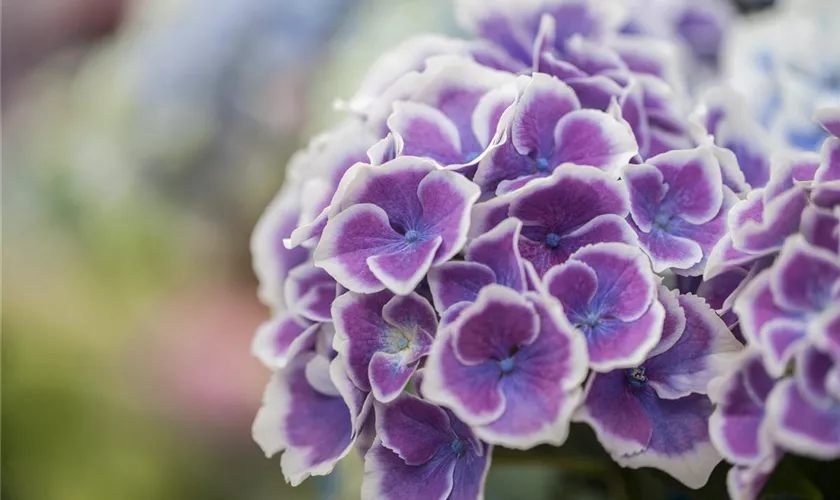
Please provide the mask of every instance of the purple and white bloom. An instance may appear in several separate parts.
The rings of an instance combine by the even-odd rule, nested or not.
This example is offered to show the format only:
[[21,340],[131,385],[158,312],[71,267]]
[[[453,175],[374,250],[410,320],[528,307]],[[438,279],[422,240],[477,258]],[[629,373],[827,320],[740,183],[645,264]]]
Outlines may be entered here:
[[728,233],[717,243],[709,254],[704,276],[708,280],[719,274],[735,268],[749,266],[776,255],[788,237],[799,232],[802,223],[803,213],[809,205],[808,184],[812,181],[819,166],[819,158],[807,153],[792,153],[773,157],[771,164],[771,179],[766,187],[750,191],[746,198],[736,203],[729,211],[727,218]]
[[784,453],[777,449],[775,452],[767,456],[755,466],[748,466],[734,465],[729,471],[727,475],[727,492],[732,500],[757,500],[763,489],[769,480],[776,466],[782,458]]
[[440,332],[427,360],[423,392],[426,398],[449,408],[462,420],[473,428],[477,436],[486,442],[519,449],[526,449],[542,443],[562,444],[567,436],[570,416],[580,401],[580,385],[587,372],[587,359],[585,342],[581,334],[572,327],[564,317],[561,306],[554,299],[530,293],[525,296],[501,285],[489,285],[482,289],[476,301],[465,308],[457,319]]
[[313,256],[315,265],[324,269],[341,285],[356,293],[372,293],[386,288],[397,294],[406,295],[413,291],[432,265],[447,261],[459,252],[466,241],[470,210],[480,194],[478,187],[456,172],[440,170],[428,161],[412,157],[400,157],[381,166],[359,165],[341,201],[339,213],[329,219]]
[[565,44],[566,52],[560,56],[546,47],[552,47],[554,29],[550,18],[544,17],[536,49],[541,52],[535,68],[540,72],[559,78],[573,89],[583,107],[610,112],[623,120],[635,136],[639,155],[644,159],[672,149],[690,148],[694,145],[689,133],[689,124],[683,111],[683,75],[678,69],[677,55],[672,44],[644,37],[613,35],[602,41],[588,40],[579,35],[572,36]]
[[281,465],[286,481],[296,486],[311,475],[325,475],[331,472],[338,461],[349,453],[357,436],[371,409],[371,398],[357,389],[347,377],[338,357],[331,362],[325,357],[311,352],[298,355],[285,369],[276,371],[266,389],[261,407],[253,424],[253,437],[268,457],[282,452]]
[[429,351],[437,329],[437,319],[434,310],[427,300],[415,293],[403,296],[395,296],[387,291],[370,294],[345,293],[333,303],[332,314],[336,331],[334,347],[343,359],[350,379],[362,391],[371,392],[378,401],[389,402],[398,396],[414,373],[420,361]]
[[334,330],[331,323],[314,323],[293,314],[281,313],[259,327],[252,342],[251,351],[268,369],[275,370],[285,368],[294,358],[300,354],[317,348],[326,355],[326,350],[320,349],[321,345],[331,346],[333,340]]
[[594,371],[603,372],[636,366],[644,361],[649,353],[660,340],[665,313],[664,307],[657,300],[658,278],[653,274],[647,257],[635,247],[620,243],[600,243],[579,249],[563,264],[552,268],[544,277],[546,291],[559,300],[570,323],[585,335],[590,366]]
[[300,217],[300,198],[295,186],[287,185],[274,198],[255,226],[250,243],[254,270],[259,282],[258,296],[262,302],[274,311],[283,311],[286,307],[286,301],[283,295],[286,278],[292,269],[304,263],[309,258],[309,251],[304,248],[287,249],[284,244],[284,239],[289,238],[297,225]]
[[[646,361],[636,367],[594,374],[587,384],[585,400],[575,418],[591,425],[602,445],[620,465],[633,468],[652,467],[665,471],[691,488],[703,487],[720,458],[709,440],[708,420],[714,408],[706,393],[708,382],[719,375],[741,348],[724,324],[700,298],[689,295],[665,297],[662,302],[666,309],[666,326],[659,344],[655,347]],[[663,297],[672,293],[662,290]]]
[[776,452],[767,422],[766,415],[767,399],[776,382],[766,371],[763,365],[760,352],[748,348],[733,369],[725,375],[714,380],[709,386],[709,396],[717,406],[709,421],[709,429],[712,442],[727,461],[739,466],[756,466]]
[[310,261],[290,270],[284,285],[284,297],[288,304],[289,312],[310,321],[317,322],[327,322],[331,321],[330,307],[337,294],[337,283],[327,272],[314,266]]
[[465,261],[450,261],[432,268],[428,276],[429,285],[436,310],[442,315],[454,305],[466,302],[474,302],[483,287],[495,283],[505,286],[523,294],[526,290],[526,276],[518,245],[522,223],[514,218],[509,218],[488,232],[483,234],[470,242],[465,252]]
[[769,139],[765,130],[751,116],[747,105],[742,95],[727,87],[716,87],[705,93],[700,105],[693,114],[692,118],[699,128],[696,133],[700,135],[711,135],[716,146],[716,155],[731,156],[721,161],[721,166],[735,165],[737,169],[724,170],[724,183],[737,192],[765,186],[770,178],[770,158]]
[[505,112],[516,99],[515,76],[509,72],[494,70],[469,59],[441,56],[427,61],[425,71],[418,76],[411,74],[413,90],[386,109],[390,112],[386,121],[387,129],[394,136],[395,154],[399,156],[416,156],[430,159],[442,166],[466,172],[473,171],[479,160],[502,140],[501,134],[507,121]]
[[717,76],[719,60],[725,35],[734,15],[734,10],[729,3],[723,0],[714,0],[700,3],[689,0],[635,0],[628,3],[628,19],[622,27],[622,32],[630,34],[642,34],[680,43],[686,48],[691,57],[686,63],[693,85],[699,85]]
[[473,226],[478,231],[490,229],[507,217],[514,217],[524,222],[518,244],[521,256],[532,264],[540,276],[544,275],[551,267],[565,262],[572,253],[587,245],[600,242],[622,242],[636,245],[637,237],[625,219],[631,209],[626,189],[623,184],[614,177],[595,168],[575,165],[564,165],[553,171],[550,177],[533,181],[512,195],[477,204],[473,214]]
[[788,239],[773,266],[761,272],[746,285],[741,293],[735,300],[734,309],[740,320],[741,329],[749,344],[758,347],[762,353],[766,369],[774,376],[782,375],[793,356],[803,346],[806,335],[819,345],[828,347],[832,338],[840,338],[840,323],[837,319],[840,300],[840,259],[833,253],[807,243],[802,236],[795,236]]
[[380,98],[396,85],[398,81],[413,73],[422,73],[426,69],[428,61],[436,56],[457,56],[472,59],[485,66],[497,69],[505,69],[515,73],[524,68],[524,64],[514,60],[501,50],[482,40],[469,41],[432,34],[425,34],[409,38],[381,56],[372,64],[355,94],[346,105],[350,109],[364,116],[368,115],[370,109],[383,105]]
[[728,208],[735,202],[734,194],[722,185],[721,174],[717,160],[709,149],[703,147],[692,150],[672,151],[650,159],[644,164],[627,166],[622,174],[630,195],[630,212],[633,226],[637,233],[641,247],[650,257],[656,272],[672,269],[675,273],[691,276],[701,274],[707,258],[713,247],[726,234],[726,217]]
[[755,500],[770,477],[771,473],[782,456],[782,452],[775,443],[767,413],[767,401],[776,381],[765,371],[760,353],[752,349],[747,349],[729,373],[714,380],[709,385],[709,396],[717,406],[709,421],[709,430],[712,442],[724,459],[733,464],[727,476],[727,486],[730,497],[736,500]]
[[508,132],[510,139],[483,159],[479,164],[474,181],[480,185],[483,191],[492,193],[497,190],[502,193],[514,190],[526,184],[529,180],[550,175],[553,170],[563,164],[569,163],[596,167],[609,172],[614,172],[637,154],[638,150],[633,134],[619,121],[605,112],[591,109],[583,110],[573,89],[556,78],[536,72],[532,77],[518,77],[521,93],[514,106]]
[[566,42],[576,34],[589,38],[599,38],[618,27],[623,13],[612,4],[587,0],[530,0],[522,1],[500,0],[458,0],[456,14],[460,25],[469,32],[473,33],[497,45],[509,53],[512,57],[529,65],[533,64],[535,47],[542,19],[548,17],[554,26],[554,35],[550,49],[562,55],[566,49]]
[[389,404],[375,403],[377,437],[365,457],[364,475],[361,498],[365,500],[393,499],[406,500],[434,499],[447,500],[475,500],[483,498],[484,484],[490,465],[492,447],[478,440],[473,431],[448,411],[410,394],[403,394]]
[[767,416],[774,438],[780,446],[797,454],[828,460],[840,457],[840,400],[837,393],[838,368],[833,358],[811,347],[807,347],[797,354],[797,371],[794,377],[781,380],[771,394],[767,403]]

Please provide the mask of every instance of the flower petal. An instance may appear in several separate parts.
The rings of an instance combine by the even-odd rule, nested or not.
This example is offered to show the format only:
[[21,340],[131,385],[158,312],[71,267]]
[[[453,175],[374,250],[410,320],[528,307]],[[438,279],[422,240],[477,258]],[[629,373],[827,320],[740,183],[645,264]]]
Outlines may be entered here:
[[624,370],[616,370],[611,372],[593,375],[587,385],[585,401],[575,416],[575,420],[586,422],[594,429],[599,440],[604,448],[614,456],[635,454],[643,451],[647,447],[653,432],[652,423],[643,406],[627,385]]
[[701,298],[691,295],[679,295],[678,301],[685,314],[686,322],[683,334],[671,348],[645,362],[646,374],[650,384],[661,398],[670,399],[678,399],[692,393],[705,394],[710,380],[719,376],[734,360],[743,347],[734,337],[724,323]]
[[290,314],[285,314],[264,323],[259,327],[253,340],[251,348],[252,354],[256,357],[267,367],[273,370],[283,368],[300,353],[313,348],[316,335],[321,325],[317,324],[311,324],[306,320]]
[[266,389],[262,407],[258,413],[253,426],[253,437],[268,457],[282,451],[281,465],[287,481],[296,486],[311,475],[325,475],[331,472],[336,462],[351,451],[354,437],[353,420],[350,410],[342,397],[322,394],[310,385],[306,375],[306,366],[317,358],[313,352],[297,357],[286,369],[277,371]]
[[535,154],[539,156],[552,150],[554,145],[554,128],[559,120],[572,111],[580,108],[580,104],[573,90],[567,85],[556,78],[540,73],[535,73],[525,87],[522,95],[516,105],[511,126],[511,141],[518,152],[523,155]]
[[438,266],[432,267],[428,275],[428,280],[436,310],[441,314],[448,310],[454,304],[465,301],[472,302],[476,299],[480,290],[485,286],[496,282],[495,273],[485,265],[476,262],[460,261],[451,261]]
[[554,131],[555,148],[551,163],[558,165],[564,163],[593,166],[608,172],[615,172],[638,153],[638,147],[632,133],[621,123],[611,116],[603,112],[585,109],[572,112],[566,115],[558,122]]
[[408,465],[414,466],[423,464],[432,459],[441,447],[450,445],[452,432],[449,418],[443,409],[406,393],[388,404],[375,403],[377,434],[383,446],[394,452]]
[[767,414],[774,437],[781,446],[797,454],[824,460],[834,459],[840,456],[840,404],[836,403],[827,406],[815,405],[802,395],[794,381],[789,378],[779,382],[771,394],[767,404]]
[[442,243],[435,256],[435,263],[438,264],[449,260],[460,252],[466,241],[469,227],[471,210],[480,195],[480,188],[463,176],[450,171],[433,171],[419,183],[417,193],[423,212],[419,220],[430,234],[442,237]]
[[673,207],[674,213],[687,222],[694,224],[701,224],[707,222],[717,215],[723,202],[722,179],[719,165],[710,148],[701,147],[693,150],[668,152],[649,159],[648,163],[656,167],[663,175],[663,179],[669,188],[662,202]]
[[325,270],[340,284],[350,290],[360,293],[369,293],[381,290],[386,287],[368,266],[368,257],[388,253],[399,253],[404,247],[403,238],[391,227],[388,215],[380,206],[365,203],[349,207],[330,220],[325,229],[313,256],[315,265]]
[[651,420],[654,431],[647,449],[640,454],[616,457],[616,461],[622,466],[634,468],[651,467],[659,469],[669,474],[690,488],[697,489],[705,485],[709,477],[721,458],[710,442],[707,423],[714,407],[706,396],[693,394],[677,400],[655,399],[644,400],[646,411]]
[[362,500],[419,500],[423,499],[438,500],[447,499],[453,487],[453,474],[456,463],[443,453],[439,453],[429,461],[419,466],[408,465],[395,453],[384,446],[378,437],[366,455],[361,495]]
[[286,281],[284,294],[292,312],[312,321],[321,322],[331,321],[330,310],[331,305],[336,296],[336,282],[325,270],[316,267],[311,263],[304,263],[291,271]]
[[466,251],[467,260],[480,263],[492,270],[495,276],[495,282],[521,292],[525,292],[525,273],[519,251],[518,241],[522,225],[518,220],[510,218],[500,224],[490,231],[480,236],[471,242]]

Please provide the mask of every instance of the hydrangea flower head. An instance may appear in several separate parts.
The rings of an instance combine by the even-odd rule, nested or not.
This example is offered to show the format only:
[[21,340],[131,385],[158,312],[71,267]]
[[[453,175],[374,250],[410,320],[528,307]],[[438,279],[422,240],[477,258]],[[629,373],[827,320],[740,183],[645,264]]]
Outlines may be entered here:
[[659,468],[691,488],[701,488],[722,458],[732,463],[727,485],[733,498],[756,498],[785,452],[826,460],[840,457],[840,125],[838,109],[816,110],[816,123],[830,136],[817,151],[786,151],[727,87],[713,88],[699,101],[692,93],[714,77],[729,11],[714,4],[666,0],[635,9],[595,0],[459,0],[457,15],[474,40],[425,35],[397,46],[375,63],[359,91],[337,110],[348,115],[289,161],[286,184],[256,227],[252,244],[260,298],[271,310],[271,319],[259,328],[251,350],[273,373],[253,429],[254,437],[267,454],[281,453],[282,474],[293,484],[329,472],[354,448],[364,458],[363,499],[482,499],[494,447],[527,450],[540,445],[564,446],[575,420],[587,423],[611,458],[623,468]]

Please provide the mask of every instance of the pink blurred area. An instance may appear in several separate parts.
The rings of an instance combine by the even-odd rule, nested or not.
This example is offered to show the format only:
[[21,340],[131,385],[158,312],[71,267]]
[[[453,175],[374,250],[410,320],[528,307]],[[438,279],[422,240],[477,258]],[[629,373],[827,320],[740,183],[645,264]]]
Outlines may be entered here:
[[152,305],[139,335],[134,340],[138,345],[128,350],[132,377],[147,401],[160,408],[165,416],[188,428],[196,423],[213,428],[215,439],[241,440],[249,431],[251,422],[260,402],[262,390],[269,374],[250,354],[250,335],[266,317],[266,310],[254,301],[251,288],[240,285],[217,283],[205,287],[182,290]]

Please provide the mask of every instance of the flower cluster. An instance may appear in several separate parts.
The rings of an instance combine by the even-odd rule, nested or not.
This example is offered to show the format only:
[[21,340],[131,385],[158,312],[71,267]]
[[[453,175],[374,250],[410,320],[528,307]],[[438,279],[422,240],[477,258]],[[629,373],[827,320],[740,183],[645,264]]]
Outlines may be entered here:
[[823,143],[821,157],[797,154],[783,159],[773,169],[767,187],[753,191],[731,209],[727,234],[717,245],[706,269],[707,280],[701,285],[709,296],[714,296],[721,313],[734,315],[747,346],[735,367],[708,387],[717,407],[710,420],[711,439],[725,458],[734,464],[727,479],[732,497],[756,498],[785,451],[820,459],[840,458],[840,137],[840,109],[819,110],[816,119],[832,137]]
[[[565,443],[572,420],[590,424],[604,449],[622,466],[660,468],[693,489],[703,486],[722,456],[733,462],[732,491],[742,495],[768,475],[783,449],[829,458],[840,454],[840,356],[840,268],[837,237],[840,197],[840,138],[827,141],[822,158],[802,154],[771,162],[758,132],[736,126],[742,117],[728,92],[711,92],[693,114],[676,46],[605,3],[584,0],[468,1],[459,2],[459,20],[479,38],[469,41],[427,36],[404,43],[375,64],[358,94],[342,107],[349,116],[291,160],[285,186],[256,227],[252,245],[262,300],[272,308],[272,318],[257,331],[253,353],[274,371],[253,429],[255,439],[269,456],[279,452],[285,479],[295,485],[312,475],[325,475],[354,447],[364,458],[363,498],[480,498],[494,446],[521,449]],[[840,128],[837,112],[820,118],[831,132]],[[757,423],[752,443],[741,427]],[[663,31],[692,33],[690,18],[687,25]],[[795,357],[796,376],[785,378]],[[795,413],[806,400],[811,413]]]

